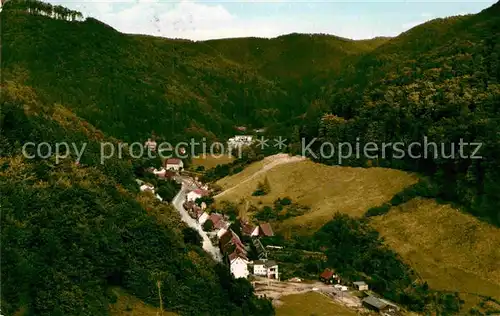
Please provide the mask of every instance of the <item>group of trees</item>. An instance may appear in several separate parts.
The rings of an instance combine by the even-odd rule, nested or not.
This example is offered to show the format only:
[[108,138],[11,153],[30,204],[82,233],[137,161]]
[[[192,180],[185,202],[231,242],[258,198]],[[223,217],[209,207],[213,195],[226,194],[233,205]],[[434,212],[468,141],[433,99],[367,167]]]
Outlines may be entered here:
[[71,10],[60,5],[52,5],[49,3],[36,0],[9,0],[5,5],[4,10],[21,10],[27,12],[31,14],[37,14],[44,15],[58,19],[68,20],[73,21],[79,21],[83,20],[83,16],[81,12]]

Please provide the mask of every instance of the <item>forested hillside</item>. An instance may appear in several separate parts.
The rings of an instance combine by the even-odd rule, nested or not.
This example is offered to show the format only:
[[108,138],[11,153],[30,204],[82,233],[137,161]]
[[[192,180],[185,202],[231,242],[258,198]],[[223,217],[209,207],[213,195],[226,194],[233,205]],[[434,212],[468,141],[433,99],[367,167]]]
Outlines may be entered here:
[[[500,163],[500,3],[476,15],[433,20],[392,39],[380,38],[367,41],[352,41],[333,36],[293,34],[271,39],[234,39],[200,42],[122,34],[93,18],[81,19],[80,13],[34,1],[11,1],[5,4],[1,13],[2,53],[0,160],[1,217],[2,313],[9,315],[23,310],[29,315],[105,315],[116,297],[110,289],[118,286],[148,303],[158,306],[161,298],[164,309],[188,315],[269,315],[273,313],[269,302],[255,298],[249,282],[232,280],[227,271],[214,263],[198,245],[185,242],[178,214],[168,206],[157,204],[156,199],[138,193],[134,179],[134,160],[110,158],[103,166],[99,162],[99,141],[124,142],[143,141],[154,132],[160,140],[177,141],[195,137],[221,140],[232,134],[234,125],[275,126],[298,145],[300,136],[336,142],[390,142],[422,142],[423,135],[437,143],[482,142],[481,160],[456,158],[345,159],[344,164],[359,166],[381,166],[415,171],[430,175],[433,180],[427,196],[455,202],[475,215],[492,223],[500,224]],[[26,159],[21,151],[24,142],[89,142],[79,165],[71,157],[58,164],[52,159]],[[334,164],[337,160],[321,159],[323,163]]]
[[[117,299],[112,288],[119,286],[147,303],[159,306],[162,299],[163,309],[177,312],[182,315],[271,315],[273,309],[268,301],[257,299],[249,282],[242,280],[234,281],[226,268],[218,265],[203,251],[200,245],[187,243],[183,235],[183,224],[178,213],[170,206],[160,203],[151,195],[139,194],[134,178],[134,162],[127,159],[111,158],[103,166],[99,162],[99,141],[114,141],[60,104],[45,104],[32,88],[6,80],[2,84],[0,149],[2,156],[0,160],[1,219],[2,225],[1,248],[1,311],[5,315],[45,315],[107,315],[109,306]],[[56,164],[55,159],[27,159],[22,153],[22,144],[26,142],[47,142],[53,144],[62,140],[67,142],[88,143],[84,158],[76,165],[74,156]]]
[[[385,159],[356,158],[344,160],[344,164],[364,166],[375,165],[416,171],[431,175],[438,186],[436,197],[464,205],[472,213],[493,223],[500,224],[500,188],[498,180],[500,173],[500,128],[500,3],[478,14],[435,20],[416,27],[359,58],[354,64],[343,69],[341,75],[335,78],[322,88],[321,109],[314,119],[306,118],[298,129],[308,138],[319,137],[323,141],[356,143],[356,137],[360,138],[361,145],[370,142],[377,142],[380,156],[382,143],[404,142],[407,146],[413,142],[419,142],[422,146],[413,148],[413,158],[408,155],[402,159],[391,159],[393,152],[387,148]],[[477,155],[484,159],[471,159],[475,146],[466,147],[461,158],[459,148],[460,138],[466,143],[483,143]],[[426,157],[424,153],[424,136],[428,137],[428,142],[435,142],[438,146],[430,146]],[[338,160],[336,156],[323,162],[337,164]],[[316,152],[321,142],[316,142]]]

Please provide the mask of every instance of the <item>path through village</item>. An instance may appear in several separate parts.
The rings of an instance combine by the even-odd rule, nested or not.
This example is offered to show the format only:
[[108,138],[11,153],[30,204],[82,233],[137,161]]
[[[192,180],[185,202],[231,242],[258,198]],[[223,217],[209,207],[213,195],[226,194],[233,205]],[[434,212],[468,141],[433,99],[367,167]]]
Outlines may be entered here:
[[178,177],[182,182],[182,186],[180,190],[177,194],[172,201],[172,205],[177,209],[180,214],[183,221],[188,224],[188,226],[198,231],[203,240],[203,244],[202,246],[205,251],[212,255],[215,260],[220,262],[222,257],[220,252],[218,248],[213,245],[210,239],[207,234],[197,220],[193,219],[187,212],[184,208],[183,204],[186,198],[186,194],[191,190],[197,189],[198,187],[195,182],[191,178],[187,177]]

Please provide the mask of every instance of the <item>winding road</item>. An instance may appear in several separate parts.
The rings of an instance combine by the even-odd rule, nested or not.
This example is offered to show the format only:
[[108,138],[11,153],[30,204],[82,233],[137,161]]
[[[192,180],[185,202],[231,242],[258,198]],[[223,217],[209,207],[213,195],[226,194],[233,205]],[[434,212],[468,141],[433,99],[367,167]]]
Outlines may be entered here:
[[172,205],[177,209],[181,216],[181,219],[190,227],[198,231],[203,240],[203,244],[202,246],[205,251],[211,254],[216,261],[221,262],[222,258],[221,254],[218,248],[213,245],[205,231],[203,231],[202,226],[194,219],[190,216],[184,208],[183,204],[186,198],[186,195],[189,191],[197,188],[196,184],[192,183],[194,182],[188,178],[181,178],[182,182],[182,186],[181,189],[172,201]]

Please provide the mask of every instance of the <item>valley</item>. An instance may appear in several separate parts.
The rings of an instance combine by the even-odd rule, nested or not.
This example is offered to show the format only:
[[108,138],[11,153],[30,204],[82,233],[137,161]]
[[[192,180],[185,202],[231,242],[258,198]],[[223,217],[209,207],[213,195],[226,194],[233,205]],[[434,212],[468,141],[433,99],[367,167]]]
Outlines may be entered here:
[[[198,41],[121,33],[108,24],[56,4],[34,0],[4,1],[0,14],[2,31],[0,115],[1,315],[82,316],[107,315],[291,315],[351,315],[370,312],[360,306],[376,298],[396,303],[404,315],[492,315],[500,313],[500,73],[500,1],[475,14],[431,19],[396,36],[354,40],[333,35],[292,33],[270,38],[248,37]],[[174,143],[204,140],[209,145],[227,142],[230,137],[258,137],[288,139],[284,148],[247,145],[241,157],[194,157],[199,152],[173,158],[181,167],[156,174],[150,170],[168,166],[168,161],[127,152],[102,156],[103,143],[118,149],[123,143],[143,145],[146,140]],[[272,282],[243,277],[235,278],[219,248],[209,237],[220,232],[221,227],[204,227],[182,206],[196,176],[210,188],[196,206],[227,219],[232,247],[250,257],[250,269],[259,261],[278,281]],[[301,156],[301,144],[316,139],[333,144],[416,143],[425,137],[451,148],[450,156],[424,146],[415,147],[414,156],[394,158],[394,150],[375,149],[376,156],[346,157],[339,166],[336,157],[322,155],[322,146],[314,144],[309,155]],[[70,155],[38,155],[41,143],[71,145]],[[341,280],[356,304],[343,304],[331,282]],[[481,144],[481,159],[472,159],[470,150],[456,146],[461,142]],[[184,180],[180,191],[171,174],[179,173]],[[166,198],[143,192],[144,183]],[[357,290],[354,282],[363,282],[370,290]],[[300,286],[288,280],[295,278],[304,279]]]

